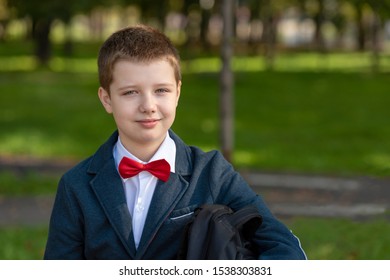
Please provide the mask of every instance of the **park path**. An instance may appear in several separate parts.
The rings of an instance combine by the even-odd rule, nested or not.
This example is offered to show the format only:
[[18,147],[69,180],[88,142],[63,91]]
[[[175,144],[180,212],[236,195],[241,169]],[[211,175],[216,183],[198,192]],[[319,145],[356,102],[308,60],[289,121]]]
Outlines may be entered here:
[[[280,218],[288,218],[296,216],[321,217],[327,217],[331,218],[338,217],[353,219],[368,219],[380,216],[390,220],[390,178],[383,179],[366,177],[337,177],[317,175],[274,173],[268,173],[257,171],[240,171],[242,175],[255,191],[263,196],[271,211]],[[7,197],[0,195],[0,226],[11,226],[26,225],[31,226],[40,225],[44,226],[48,224],[50,214],[54,199],[54,195],[20,196]],[[0,159],[0,172],[6,170],[22,174],[28,172],[40,172],[60,174],[72,166],[73,162],[55,161],[22,161],[11,159]]]

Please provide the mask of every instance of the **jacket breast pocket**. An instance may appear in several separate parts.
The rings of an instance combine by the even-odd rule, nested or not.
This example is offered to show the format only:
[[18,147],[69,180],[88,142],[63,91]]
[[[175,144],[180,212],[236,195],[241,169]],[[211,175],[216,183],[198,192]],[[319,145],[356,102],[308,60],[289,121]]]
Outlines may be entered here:
[[166,222],[171,223],[179,224],[188,223],[194,216],[194,212],[198,205],[193,205],[183,208],[174,210],[169,217],[168,221]]

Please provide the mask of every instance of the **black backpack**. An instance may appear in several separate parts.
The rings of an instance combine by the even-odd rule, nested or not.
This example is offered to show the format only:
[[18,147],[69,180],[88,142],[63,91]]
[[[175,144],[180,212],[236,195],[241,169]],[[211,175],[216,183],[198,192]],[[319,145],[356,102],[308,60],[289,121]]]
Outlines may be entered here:
[[186,228],[183,242],[178,255],[178,259],[196,260],[235,260],[256,259],[259,254],[258,250],[253,246],[251,240],[255,232],[262,222],[262,218],[259,213],[256,207],[252,206],[245,207],[235,212],[226,205],[204,205],[196,210],[193,220],[188,223]]

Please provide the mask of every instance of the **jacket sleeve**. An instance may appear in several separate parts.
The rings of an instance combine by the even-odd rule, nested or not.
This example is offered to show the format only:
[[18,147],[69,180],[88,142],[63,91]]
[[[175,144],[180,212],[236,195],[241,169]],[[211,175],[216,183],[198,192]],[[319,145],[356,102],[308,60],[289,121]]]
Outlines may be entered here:
[[58,188],[54,204],[50,221],[48,238],[44,255],[44,259],[71,259],[75,260],[80,259],[85,259],[84,254],[84,248],[81,211],[80,210],[76,203],[76,199],[70,199],[71,194],[69,194],[63,177],[60,182]]
[[256,232],[253,240],[257,247],[259,252],[258,259],[273,260],[283,259],[287,260],[300,259],[306,259],[306,255],[301,246],[299,239],[280,221],[273,215],[260,195],[255,193],[238,172],[236,172],[230,164],[225,160],[221,154],[217,153],[214,159],[213,165],[215,164],[213,170],[215,170],[214,175],[210,177],[213,186],[219,186],[214,188],[219,193],[215,193],[217,203],[226,205],[236,211],[247,205],[255,205],[258,209],[263,219],[262,224]]

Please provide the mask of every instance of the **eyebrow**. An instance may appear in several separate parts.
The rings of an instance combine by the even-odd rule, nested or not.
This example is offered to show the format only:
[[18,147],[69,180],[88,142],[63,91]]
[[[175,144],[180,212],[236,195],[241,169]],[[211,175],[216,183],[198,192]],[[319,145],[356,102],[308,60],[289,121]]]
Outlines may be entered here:
[[[177,85],[174,83],[157,83],[159,84],[154,84],[153,87],[174,87]],[[138,88],[139,86],[135,84],[128,84],[130,85],[126,85],[118,88],[117,90],[122,91],[120,90],[125,90],[131,88]]]
[[176,84],[172,83],[159,83],[155,85],[153,85],[158,87],[165,86],[176,86]]

